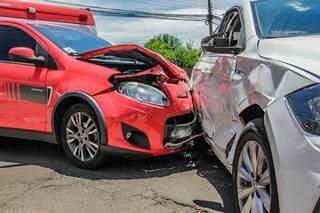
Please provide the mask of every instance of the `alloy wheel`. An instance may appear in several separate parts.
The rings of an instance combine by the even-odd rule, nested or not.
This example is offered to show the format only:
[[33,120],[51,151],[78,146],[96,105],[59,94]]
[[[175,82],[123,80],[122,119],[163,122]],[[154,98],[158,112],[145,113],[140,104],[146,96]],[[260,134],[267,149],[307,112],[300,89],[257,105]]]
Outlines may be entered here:
[[265,154],[261,146],[255,141],[251,140],[246,143],[242,149],[239,159],[238,165],[237,178],[237,189],[238,201],[241,213],[266,213],[270,212],[271,200],[272,193],[271,188],[271,184],[269,167],[267,159]]
[[71,115],[67,123],[66,130],[66,137],[68,146],[71,152],[75,157],[83,162],[89,161],[93,159],[97,155],[99,147],[99,138],[98,134],[99,134],[97,127],[93,119],[88,115],[82,112],[77,112]]

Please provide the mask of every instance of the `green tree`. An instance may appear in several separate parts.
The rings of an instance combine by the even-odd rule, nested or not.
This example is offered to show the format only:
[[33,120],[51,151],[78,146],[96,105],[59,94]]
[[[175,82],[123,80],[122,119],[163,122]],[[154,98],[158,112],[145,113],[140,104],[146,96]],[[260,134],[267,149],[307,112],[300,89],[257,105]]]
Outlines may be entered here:
[[192,69],[193,67],[197,62],[199,58],[201,53],[200,49],[194,48],[192,42],[183,43],[182,41],[175,36],[167,34],[162,34],[160,35],[155,37],[149,40],[145,45],[145,47],[149,49],[162,55],[169,60],[179,66],[186,69]]

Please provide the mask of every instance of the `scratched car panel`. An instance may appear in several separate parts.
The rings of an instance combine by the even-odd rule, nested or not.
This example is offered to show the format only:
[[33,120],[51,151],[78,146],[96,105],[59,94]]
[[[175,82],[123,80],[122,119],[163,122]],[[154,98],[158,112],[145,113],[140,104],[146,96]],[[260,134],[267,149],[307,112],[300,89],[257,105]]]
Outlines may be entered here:
[[[196,110],[204,131],[206,140],[212,147],[218,157],[233,175],[234,179],[234,189],[237,211],[248,212],[319,212],[319,192],[317,188],[320,183],[318,176],[319,168],[316,164],[319,160],[318,146],[319,138],[316,128],[319,110],[318,106],[319,62],[319,49],[314,47],[319,40],[319,30],[314,20],[319,20],[319,4],[313,1],[303,1],[297,6],[294,1],[244,1],[227,11],[220,25],[212,36],[202,39],[203,54],[193,71],[191,79]],[[260,170],[267,168],[269,180],[267,185],[262,179],[263,175],[257,176],[254,164],[260,166]],[[255,159],[257,149],[262,157],[267,164],[259,164]]]

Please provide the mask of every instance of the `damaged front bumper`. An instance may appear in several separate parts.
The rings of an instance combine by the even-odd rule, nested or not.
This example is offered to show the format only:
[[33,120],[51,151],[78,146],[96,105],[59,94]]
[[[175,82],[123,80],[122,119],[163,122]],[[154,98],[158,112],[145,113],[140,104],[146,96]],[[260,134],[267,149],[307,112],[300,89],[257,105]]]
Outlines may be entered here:
[[202,136],[204,134],[200,133],[197,133],[197,121],[196,117],[193,113],[189,113],[189,114],[168,119],[167,124],[166,122],[165,132],[164,147],[169,150],[181,149],[187,146],[193,146],[195,142],[195,139]]
[[94,98],[100,106],[105,116],[107,127],[108,142],[105,144],[110,147],[115,147],[120,150],[128,150],[145,155],[158,156],[176,153],[183,150],[187,144],[191,144],[192,138],[195,131],[196,121],[192,111],[194,111],[191,96],[187,93],[187,97],[180,97],[180,90],[186,91],[187,88],[184,82],[177,84],[167,84],[165,88],[171,103],[169,106],[165,107],[144,103],[124,96],[116,91],[96,95]]

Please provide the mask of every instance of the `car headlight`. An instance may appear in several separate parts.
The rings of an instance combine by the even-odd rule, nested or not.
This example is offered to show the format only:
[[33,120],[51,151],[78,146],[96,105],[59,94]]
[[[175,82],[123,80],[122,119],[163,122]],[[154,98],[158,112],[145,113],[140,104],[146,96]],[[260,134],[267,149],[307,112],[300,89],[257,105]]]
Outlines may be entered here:
[[297,119],[305,131],[312,134],[319,135],[320,135],[320,85],[315,85],[317,86],[308,87],[293,93],[288,96],[288,100],[291,107]]
[[144,84],[136,82],[126,82],[121,84],[118,88],[118,92],[121,94],[134,99],[145,103],[152,104],[160,106],[167,106],[169,105],[169,101],[165,94],[161,91],[151,86]]

